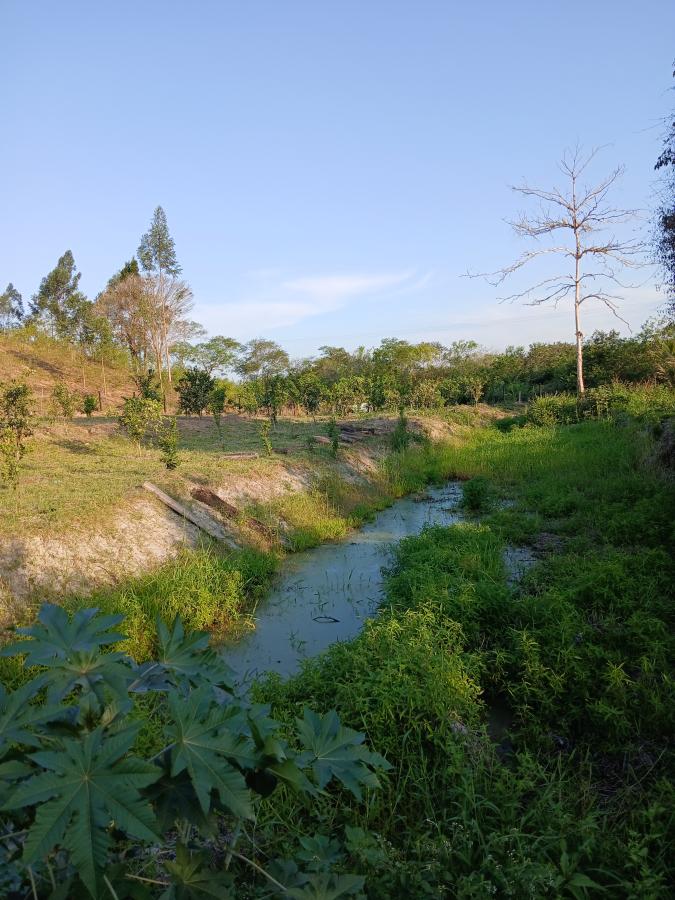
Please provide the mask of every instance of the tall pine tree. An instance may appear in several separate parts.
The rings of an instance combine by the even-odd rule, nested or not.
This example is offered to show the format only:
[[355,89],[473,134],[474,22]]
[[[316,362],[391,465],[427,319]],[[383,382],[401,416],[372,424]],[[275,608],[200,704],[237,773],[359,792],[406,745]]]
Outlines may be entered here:
[[169,332],[171,316],[169,308],[173,285],[182,270],[177,260],[174,242],[169,231],[165,212],[159,205],[155,210],[149,229],[142,237],[137,253],[142,268],[147,275],[154,278],[156,305],[160,335],[160,347],[157,352],[160,383],[162,379],[162,365],[166,366],[168,379],[171,383],[171,366],[169,352]]

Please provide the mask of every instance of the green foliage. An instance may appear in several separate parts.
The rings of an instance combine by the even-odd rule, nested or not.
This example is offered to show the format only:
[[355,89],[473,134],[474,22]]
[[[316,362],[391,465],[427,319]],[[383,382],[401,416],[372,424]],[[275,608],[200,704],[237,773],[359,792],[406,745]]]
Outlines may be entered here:
[[270,421],[266,420],[260,423],[260,438],[261,444],[265,452],[268,456],[272,456],[273,452],[273,449],[270,436],[272,424]]
[[334,418],[331,418],[327,426],[327,436],[329,437],[330,441],[331,452],[334,457],[337,457],[339,449],[339,443],[340,435],[338,427]]
[[176,416],[165,418],[162,423],[158,428],[156,438],[158,447],[161,451],[161,458],[168,470],[174,470],[178,467],[180,460],[178,453],[179,434]]
[[403,409],[400,409],[395,429],[392,433],[390,441],[392,449],[396,452],[404,451],[408,449],[411,439],[411,435],[408,429],[408,423],[405,415]]
[[222,385],[214,385],[208,396],[207,405],[208,410],[212,416],[219,434],[221,433],[221,419],[224,411],[227,394],[225,387]]
[[629,387],[619,382],[588,389],[582,398],[570,393],[546,395],[532,399],[529,403],[527,417],[532,425],[546,426],[572,424],[585,419],[615,419],[623,414],[645,421],[655,423],[675,412],[675,396],[672,390],[660,385],[653,386]]
[[163,412],[161,403],[157,400],[133,397],[124,399],[122,414],[118,418],[120,426],[125,429],[130,439],[140,446],[143,441],[150,433],[154,434],[157,428],[162,422]]
[[158,402],[162,401],[161,387],[157,378],[155,371],[150,367],[147,371],[137,373],[133,376],[133,380],[138,390],[140,398],[144,400],[150,400]]
[[21,295],[11,282],[7,286],[5,290],[0,296],[0,330],[4,330],[18,326],[22,323],[24,316],[23,300]]
[[[38,674],[16,692],[0,693],[0,773],[2,809],[12,826],[21,825],[23,837],[6,863],[28,884],[27,866],[49,866],[53,888],[72,897],[80,881],[91,897],[103,896],[120,873],[136,874],[139,856],[127,857],[128,840],[149,851],[143,869],[157,856],[150,883],[164,887],[164,896],[220,896],[233,882],[226,872],[211,872],[203,852],[217,838],[224,852],[234,849],[242,820],[254,818],[262,797],[271,794],[279,783],[300,794],[317,797],[334,779],[360,798],[362,787],[379,788],[377,772],[388,768],[384,759],[363,747],[363,735],[342,726],[333,711],[321,717],[306,710],[289,742],[264,706],[247,703],[234,694],[228,669],[210,647],[207,633],[185,634],[178,618],[170,629],[159,620],[159,659],[139,666],[123,654],[109,649],[123,639],[114,629],[123,617],[98,617],[96,609],[80,610],[71,620],[60,607],[44,605],[35,626],[19,630],[28,639],[2,649],[3,657],[27,653],[27,664],[39,667]],[[133,751],[141,724],[133,718],[135,704],[150,691],[162,706],[164,748],[146,760]],[[179,845],[175,860],[163,863],[156,853],[177,831],[190,834],[190,851]],[[315,894],[276,882],[289,896],[341,896],[362,883],[361,878],[341,882],[342,891]],[[64,870],[55,860],[65,852],[70,865]],[[311,876],[304,882],[313,889],[322,882]],[[328,888],[331,876],[325,872],[323,888]],[[30,874],[34,896],[38,885]]]
[[52,393],[52,401],[55,412],[67,419],[72,419],[74,415],[76,406],[76,396],[64,381],[59,381],[54,386]]
[[33,434],[33,400],[32,393],[26,382],[20,379],[13,379],[7,383],[0,383],[0,478],[5,485],[16,488],[18,479],[20,462],[28,450],[28,438]]
[[[280,817],[307,830],[329,820],[333,836],[345,825],[347,863],[365,875],[368,898],[411,897],[669,897],[672,872],[670,846],[674,832],[671,734],[674,728],[670,594],[674,575],[671,553],[673,484],[651,464],[651,440],[641,425],[594,418],[569,428],[476,429],[448,448],[399,453],[388,466],[389,478],[407,486],[452,470],[509,497],[511,505],[490,509],[482,523],[430,528],[397,544],[386,577],[386,596],[379,613],[352,642],[335,644],[286,683],[272,677],[256,688],[255,698],[272,702],[275,717],[290,722],[305,703],[320,712],[334,707],[346,726],[359,729],[393,766],[393,772],[368,810],[325,805],[316,810],[291,797],[275,796],[260,830]],[[505,534],[547,548],[517,584],[510,581],[503,554]],[[317,861],[340,851],[318,843],[306,849]],[[270,837],[268,853],[280,852],[290,841]]]
[[98,397],[93,394],[85,394],[82,400],[82,410],[89,419],[98,408]]
[[169,231],[166,215],[162,207],[158,206],[154,212],[149,230],[143,235],[137,252],[138,258],[145,272],[155,272],[175,277],[180,274],[181,268],[177,261],[174,242]]
[[216,636],[232,635],[247,628],[253,609],[268,590],[277,566],[275,556],[252,550],[244,550],[224,555],[208,548],[181,553],[177,560],[141,577],[127,581],[123,587],[97,591],[92,599],[70,598],[64,601],[68,609],[79,609],[83,603],[92,603],[106,612],[124,614],[128,642],[123,648],[138,659],[147,659],[157,652],[153,626],[158,616],[168,622],[180,614],[188,628],[194,630],[207,629]]
[[476,476],[462,485],[462,498],[461,505],[466,509],[472,512],[483,512],[490,509],[493,504],[495,499],[493,486],[489,480],[483,476]]
[[215,380],[206,371],[196,368],[191,368],[184,373],[176,384],[176,390],[179,396],[179,408],[187,414],[197,414],[201,417],[204,411],[208,407],[211,395],[215,385]]

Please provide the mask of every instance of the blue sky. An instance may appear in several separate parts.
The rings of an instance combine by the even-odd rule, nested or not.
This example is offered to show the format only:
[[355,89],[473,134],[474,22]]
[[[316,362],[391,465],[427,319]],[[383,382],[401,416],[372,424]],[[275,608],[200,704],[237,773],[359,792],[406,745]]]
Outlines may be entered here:
[[[661,118],[672,108],[671,65],[675,50],[675,4],[661,0],[569,0],[564,4],[517,0],[471,4],[425,0],[298,0],[94,2],[1,0],[0,102],[6,131],[1,146],[0,283],[13,282],[27,299],[66,248],[72,249],[90,297],[133,253],[157,203],[165,208],[184,274],[195,292],[194,317],[216,334],[277,339],[294,356],[312,354],[321,344],[372,345],[387,336],[443,341],[472,337],[489,347],[572,336],[571,311],[498,304],[496,290],[461,273],[495,269],[521,249],[503,221],[523,206],[508,187],[524,178],[545,188],[558,180],[555,164],[566,145],[604,146],[592,173],[600,175],[622,162],[627,171],[614,197],[619,205],[648,209],[653,202],[653,163],[660,149]],[[622,312],[635,328],[662,302],[650,281],[627,295]],[[602,307],[588,317],[586,331],[616,324]]]

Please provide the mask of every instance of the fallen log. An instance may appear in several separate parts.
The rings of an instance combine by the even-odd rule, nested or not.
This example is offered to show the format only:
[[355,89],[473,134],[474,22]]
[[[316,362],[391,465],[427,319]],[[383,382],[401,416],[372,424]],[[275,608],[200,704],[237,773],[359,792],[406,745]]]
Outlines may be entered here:
[[226,544],[233,549],[237,549],[236,543],[227,537],[220,526],[214,521],[207,516],[206,517],[198,516],[182,504],[164,492],[155,485],[149,482],[144,482],[142,486],[168,507],[174,512],[191,523],[213,538]]
[[214,509],[226,518],[231,519],[235,518],[238,514],[238,509],[231,504],[225,501],[216,493],[206,488],[196,487],[191,490],[191,496],[195,499],[209,506]]
[[229,459],[254,459],[259,457],[259,453],[255,452],[237,452],[235,453],[228,453],[222,454],[222,458]]
[[327,437],[322,435],[313,435],[313,439],[315,443],[330,445],[332,440]]

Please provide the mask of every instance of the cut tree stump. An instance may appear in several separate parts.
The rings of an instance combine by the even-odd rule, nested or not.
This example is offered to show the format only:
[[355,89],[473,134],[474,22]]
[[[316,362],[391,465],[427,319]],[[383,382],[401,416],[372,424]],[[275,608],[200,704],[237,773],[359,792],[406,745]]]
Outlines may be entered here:
[[238,549],[236,543],[227,537],[220,526],[214,521],[207,516],[198,516],[184,505],[168,495],[151,482],[144,482],[142,486],[156,497],[174,512],[191,523],[213,538],[224,543],[233,549]]

